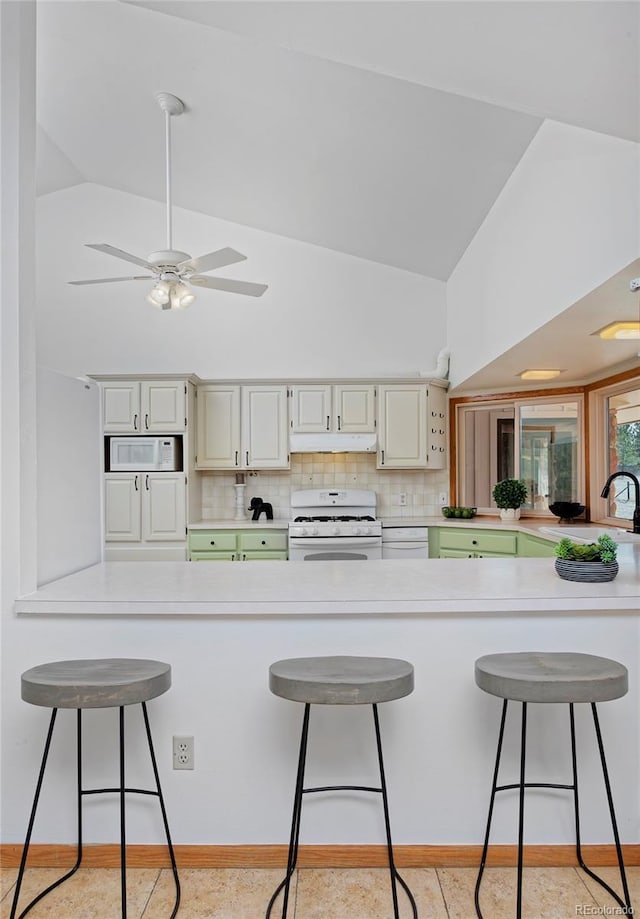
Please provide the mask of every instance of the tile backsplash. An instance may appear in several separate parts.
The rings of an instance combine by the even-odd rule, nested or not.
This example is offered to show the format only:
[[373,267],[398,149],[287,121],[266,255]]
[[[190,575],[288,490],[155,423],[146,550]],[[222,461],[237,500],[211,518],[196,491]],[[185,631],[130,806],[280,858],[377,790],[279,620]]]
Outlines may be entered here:
[[[440,495],[448,495],[448,470],[380,470],[376,468],[376,456],[372,454],[323,454],[292,454],[290,471],[261,471],[245,474],[247,509],[252,496],[259,496],[273,505],[274,517],[288,519],[290,514],[290,491],[307,488],[344,487],[371,489],[377,493],[377,516],[382,517],[412,517],[440,515]],[[235,472],[202,474],[202,519],[233,519],[235,515]],[[401,492],[406,494],[406,506],[401,506],[399,496]]]

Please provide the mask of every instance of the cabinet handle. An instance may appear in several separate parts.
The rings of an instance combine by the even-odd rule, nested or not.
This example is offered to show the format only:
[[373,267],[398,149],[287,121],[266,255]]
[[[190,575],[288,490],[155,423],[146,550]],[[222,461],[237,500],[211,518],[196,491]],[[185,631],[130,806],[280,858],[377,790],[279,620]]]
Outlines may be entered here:
[[215,540],[211,540],[210,543],[210,545],[215,546]]
[[249,452],[247,449],[246,454],[246,465],[249,466]]
[[145,477],[145,487],[148,492],[149,490],[149,477],[147,474]]
[[134,478],[134,482],[135,490],[137,491],[139,490],[138,483],[138,476],[137,474]]
[[245,561],[246,559],[246,553],[243,553],[242,557],[242,561]]
[[341,417],[339,414],[337,417],[337,426],[339,432],[341,429]]
[[261,543],[263,546],[266,545],[266,541],[265,540],[261,540]]
[[237,449],[235,452],[235,465],[238,466],[238,462],[239,452]]
[[145,414],[145,430],[149,430],[148,418],[149,418],[148,414]]
[[472,540],[472,545],[477,545],[478,543],[479,542],[475,539]]
[[330,417],[328,414],[326,417],[326,430],[329,431],[330,429]]
[[136,413],[135,412],[134,417],[133,424],[134,430],[138,430],[138,414]]
[[381,451],[381,465],[384,465],[385,463],[385,452],[383,448]]
[[436,429],[434,428],[432,428],[431,431],[434,434],[436,434]]
[[431,449],[435,451],[436,450],[436,446],[435,445],[431,445]]

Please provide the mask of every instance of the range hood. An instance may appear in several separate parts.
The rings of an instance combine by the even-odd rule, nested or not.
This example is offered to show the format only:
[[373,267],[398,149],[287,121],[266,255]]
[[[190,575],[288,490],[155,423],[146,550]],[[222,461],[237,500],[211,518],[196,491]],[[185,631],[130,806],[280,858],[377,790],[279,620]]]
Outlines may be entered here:
[[290,453],[370,453],[376,451],[377,443],[376,433],[357,434],[343,433],[295,433],[290,435]]

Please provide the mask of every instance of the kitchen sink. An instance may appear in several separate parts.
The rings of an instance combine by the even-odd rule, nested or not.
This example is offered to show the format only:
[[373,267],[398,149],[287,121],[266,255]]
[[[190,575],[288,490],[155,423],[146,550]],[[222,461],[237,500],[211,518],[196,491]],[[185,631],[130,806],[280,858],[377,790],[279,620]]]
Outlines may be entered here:
[[551,535],[559,539],[564,537],[568,537],[576,542],[583,543],[588,543],[596,541],[598,537],[605,534],[608,535],[617,542],[635,542],[640,541],[640,534],[635,534],[622,528],[603,526],[599,526],[595,524],[591,526],[574,526],[570,525],[553,527],[540,527],[540,532]]

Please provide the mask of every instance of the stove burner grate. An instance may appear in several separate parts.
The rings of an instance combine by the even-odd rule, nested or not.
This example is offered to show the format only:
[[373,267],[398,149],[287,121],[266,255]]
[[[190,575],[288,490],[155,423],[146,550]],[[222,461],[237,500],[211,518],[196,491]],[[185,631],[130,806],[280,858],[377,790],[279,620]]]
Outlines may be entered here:
[[294,519],[294,523],[329,522],[375,522],[375,518],[369,515],[359,516],[351,515],[333,516],[319,515],[317,516],[299,516]]

